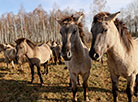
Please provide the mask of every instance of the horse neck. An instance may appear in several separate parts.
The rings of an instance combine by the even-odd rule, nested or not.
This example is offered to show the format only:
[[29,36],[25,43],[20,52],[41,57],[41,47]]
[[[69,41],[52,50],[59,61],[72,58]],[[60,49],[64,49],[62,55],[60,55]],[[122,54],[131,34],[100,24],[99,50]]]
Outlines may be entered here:
[[32,48],[26,43],[26,49],[27,47],[26,51],[27,49],[26,57],[31,58],[34,56],[34,52]]
[[84,52],[84,49],[82,45],[82,42],[79,36],[78,36],[75,41],[74,44],[74,46],[72,48],[72,52],[73,56],[78,57],[79,57],[79,58],[83,56]]
[[107,51],[108,57],[113,59],[115,62],[115,60],[120,61],[121,59],[121,62],[124,58],[125,59],[130,56],[130,51],[129,53],[125,47],[125,45],[123,43],[120,38],[119,32],[117,32],[117,37],[118,41],[117,39],[116,41],[112,47],[112,48]]

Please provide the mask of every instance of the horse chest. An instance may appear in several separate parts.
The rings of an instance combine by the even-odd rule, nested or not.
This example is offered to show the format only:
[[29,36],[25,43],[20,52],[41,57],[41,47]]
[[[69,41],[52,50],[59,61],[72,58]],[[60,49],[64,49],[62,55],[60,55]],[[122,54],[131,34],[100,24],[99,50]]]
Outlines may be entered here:
[[[77,74],[82,74],[87,72],[87,70],[88,72],[91,67],[91,61],[90,60],[86,61],[82,60],[80,61],[76,60],[72,60],[68,62],[68,66],[70,71]],[[87,62],[87,63],[86,64],[86,62]]]

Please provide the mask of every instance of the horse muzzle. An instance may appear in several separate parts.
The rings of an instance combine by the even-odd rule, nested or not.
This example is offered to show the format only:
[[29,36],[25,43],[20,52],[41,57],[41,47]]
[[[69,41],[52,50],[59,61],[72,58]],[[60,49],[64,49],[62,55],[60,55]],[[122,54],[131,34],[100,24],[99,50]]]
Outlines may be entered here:
[[72,55],[71,51],[67,51],[66,53],[61,53],[61,54],[65,61],[67,61],[71,60],[72,56]]
[[92,60],[99,61],[101,59],[101,55],[100,54],[95,52],[95,51],[90,50],[89,55],[92,59]]

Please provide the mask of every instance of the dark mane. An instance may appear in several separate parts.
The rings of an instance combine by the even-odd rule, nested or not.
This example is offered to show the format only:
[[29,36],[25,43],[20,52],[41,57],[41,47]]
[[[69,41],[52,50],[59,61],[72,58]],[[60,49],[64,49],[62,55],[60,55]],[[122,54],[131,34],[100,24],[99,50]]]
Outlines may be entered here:
[[13,47],[15,47],[15,45],[11,43],[8,44],[11,45]]
[[17,45],[18,45],[24,41],[26,40],[27,44],[33,49],[36,45],[31,41],[28,39],[24,38],[20,38],[15,41]]
[[[122,41],[128,52],[131,50],[132,43],[132,39],[131,35],[128,31],[127,27],[126,26],[123,22],[116,18],[114,22],[114,23],[117,28],[119,33],[120,33],[120,37]],[[105,18],[106,17],[112,14],[109,13],[107,12],[102,12],[98,13],[98,14],[94,16],[93,21],[93,23],[100,22],[104,20]]]
[[83,30],[83,25],[81,21],[78,25],[76,21],[76,20],[78,17],[76,16],[81,15],[85,15],[81,12],[77,12],[77,13],[71,16],[63,16],[61,19],[61,25],[65,25],[70,24],[73,22],[78,26],[79,30],[80,37],[83,43],[86,45],[86,37]]

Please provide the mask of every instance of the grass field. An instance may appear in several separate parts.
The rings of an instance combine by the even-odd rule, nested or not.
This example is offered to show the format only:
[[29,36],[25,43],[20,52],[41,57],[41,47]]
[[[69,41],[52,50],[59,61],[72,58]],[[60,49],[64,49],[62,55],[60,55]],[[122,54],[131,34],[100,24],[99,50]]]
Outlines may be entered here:
[[[0,67],[0,102],[71,102],[72,97],[72,93],[71,89],[68,84],[69,82],[69,75],[68,70],[64,70],[65,65],[57,65],[49,64],[49,72],[47,76],[46,75],[42,75],[44,81],[44,85],[42,86],[39,85],[40,81],[38,76],[36,72],[37,72],[36,67],[35,70],[35,79],[33,84],[31,84],[27,83],[31,80],[31,76],[30,69],[27,63],[26,62],[23,66],[23,72],[19,71],[19,68],[12,69],[10,64],[9,70],[8,68],[7,70],[5,63],[1,62],[3,57],[1,53],[0,56],[1,60]],[[111,82],[110,78],[110,74],[108,70],[106,61],[106,57],[104,57],[104,63],[102,64],[99,62],[93,62],[92,69],[91,67],[91,72],[88,83],[89,85],[89,96],[90,102],[112,102]],[[126,80],[122,78],[120,78],[119,85],[119,102],[127,102],[127,96],[125,93],[126,84]],[[83,92],[82,85],[80,85],[77,93],[78,102],[83,102]],[[138,102],[138,98],[134,97],[134,102]],[[41,70],[43,73],[43,68],[41,65]],[[82,80],[80,77],[80,81],[82,84]]]

